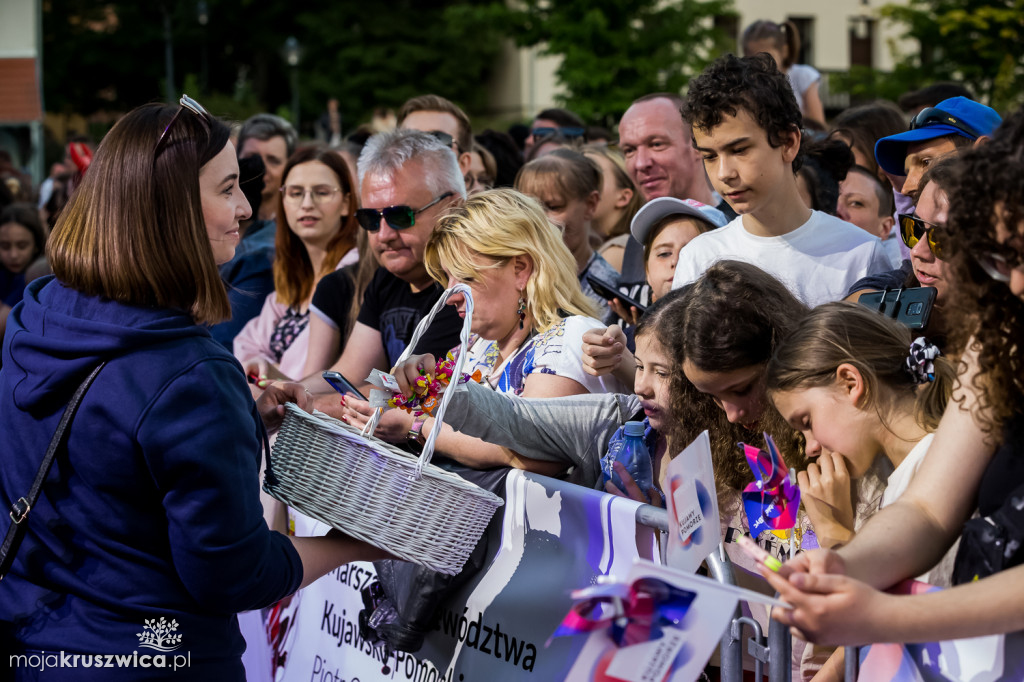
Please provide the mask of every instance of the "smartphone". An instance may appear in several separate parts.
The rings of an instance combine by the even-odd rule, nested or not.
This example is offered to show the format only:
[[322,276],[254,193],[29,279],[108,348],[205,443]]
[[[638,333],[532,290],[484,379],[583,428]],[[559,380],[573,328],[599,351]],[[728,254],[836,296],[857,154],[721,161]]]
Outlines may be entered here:
[[341,395],[354,394],[362,400],[368,400],[363,394],[339,372],[327,370],[322,373],[323,378]]
[[873,292],[864,294],[858,299],[860,303],[900,322],[909,328],[916,329],[925,327],[928,323],[937,292],[934,287],[915,287]]
[[615,286],[610,283],[588,274],[586,278],[588,282],[595,292],[602,297],[608,300],[617,299],[628,309],[635,306],[640,313],[646,312],[646,307],[637,301],[617,290]]

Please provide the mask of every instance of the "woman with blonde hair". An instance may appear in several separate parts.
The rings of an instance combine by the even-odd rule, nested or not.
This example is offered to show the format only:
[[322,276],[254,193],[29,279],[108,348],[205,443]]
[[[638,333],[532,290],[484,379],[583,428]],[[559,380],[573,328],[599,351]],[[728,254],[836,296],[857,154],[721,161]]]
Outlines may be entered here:
[[[548,221],[542,207],[534,199],[508,188],[478,193],[440,219],[426,247],[425,265],[433,278],[449,287],[462,282],[470,287],[474,301],[470,345],[455,351],[468,353],[465,372],[481,371],[481,382],[496,391],[529,397],[552,397],[601,392],[621,392],[624,388],[615,378],[590,376],[582,368],[581,353],[583,332],[603,325],[594,317],[595,309],[577,285],[573,259],[557,228]],[[438,450],[469,466],[486,467],[505,465],[536,468],[512,451],[445,429],[436,441]],[[419,418],[398,409],[385,412],[375,435],[393,442],[409,440],[413,448],[423,443],[436,422],[431,418]],[[360,427],[372,413],[367,402],[345,397],[345,419]],[[465,315],[465,298],[456,294],[448,302]]]

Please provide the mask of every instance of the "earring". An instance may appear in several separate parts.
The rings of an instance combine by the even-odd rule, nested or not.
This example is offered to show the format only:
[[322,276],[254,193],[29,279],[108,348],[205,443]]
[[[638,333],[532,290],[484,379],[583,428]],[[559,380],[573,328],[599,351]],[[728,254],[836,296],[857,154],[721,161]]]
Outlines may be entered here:
[[526,301],[524,297],[520,296],[519,298],[518,305],[517,314],[519,318],[519,328],[521,331],[524,327],[524,322],[526,315],[525,313],[526,309]]

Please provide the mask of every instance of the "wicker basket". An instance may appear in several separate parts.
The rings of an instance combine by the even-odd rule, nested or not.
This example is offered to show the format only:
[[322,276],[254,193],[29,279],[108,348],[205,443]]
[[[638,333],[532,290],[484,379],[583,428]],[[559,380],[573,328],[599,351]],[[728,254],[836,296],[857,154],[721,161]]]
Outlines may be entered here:
[[[430,464],[439,428],[432,429],[419,459],[372,436],[383,410],[378,409],[362,432],[322,413],[311,415],[289,403],[268,464],[264,489],[271,495],[307,515],[387,551],[397,557],[451,575],[460,571],[497,508],[503,503],[499,497],[459,477]],[[464,294],[466,313],[461,338],[463,348],[467,348],[472,314],[472,301],[468,287],[460,284],[446,291],[431,311],[418,325],[399,363],[408,358],[422,334],[452,294]],[[455,390],[444,392],[436,414],[439,424]],[[453,380],[461,375],[466,355],[460,352],[453,373]]]

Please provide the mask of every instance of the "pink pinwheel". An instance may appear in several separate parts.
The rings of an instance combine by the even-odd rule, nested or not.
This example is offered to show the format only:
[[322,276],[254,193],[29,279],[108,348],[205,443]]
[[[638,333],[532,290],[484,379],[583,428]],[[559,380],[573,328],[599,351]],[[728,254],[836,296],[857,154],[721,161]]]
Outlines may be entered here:
[[753,482],[747,485],[742,494],[744,509],[747,516],[750,533],[755,538],[765,530],[790,530],[795,526],[800,499],[800,491],[772,439],[768,434],[764,434],[768,449],[767,451],[742,443],[737,444],[743,450],[755,478]]

